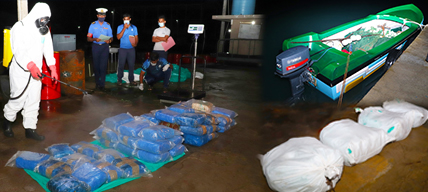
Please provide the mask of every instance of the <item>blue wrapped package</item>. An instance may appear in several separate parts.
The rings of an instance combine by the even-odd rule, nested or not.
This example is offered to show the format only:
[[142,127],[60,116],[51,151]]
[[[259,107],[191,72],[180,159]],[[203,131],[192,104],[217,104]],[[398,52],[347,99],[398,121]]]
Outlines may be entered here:
[[205,112],[205,113],[209,113],[213,110],[214,106],[211,102],[200,100],[192,99],[187,101],[181,104],[192,108],[196,111]]
[[136,137],[138,136],[138,132],[142,129],[147,127],[154,126],[155,124],[147,120],[146,121],[140,120],[136,120],[123,124],[118,127],[118,132],[122,135]]
[[215,116],[211,114],[205,114],[206,116],[206,118],[203,124],[204,125],[215,125],[219,123],[215,120],[217,119],[216,116]]
[[150,171],[151,170],[147,169],[145,165],[139,161],[133,158],[126,157],[124,158],[116,159],[111,163],[124,171],[126,178],[131,177],[148,176],[152,176]]
[[39,174],[48,178],[50,178],[62,173],[67,173],[71,174],[72,173],[72,169],[70,165],[64,162],[57,160],[53,159],[49,159],[37,165],[37,166],[34,170],[34,172],[39,173]]
[[122,143],[134,149],[138,149],[146,151],[152,153],[157,154],[161,154],[166,152],[173,148],[175,145],[172,141],[168,140],[149,141],[138,137],[134,137],[122,136],[121,134],[120,138]]
[[102,147],[99,146],[85,141],[81,141],[77,143],[71,146],[71,147],[75,152],[80,153],[86,155],[90,157],[94,157],[94,154],[99,151],[102,150]]
[[118,133],[114,131],[111,129],[107,128],[103,126],[101,126],[95,130],[95,135],[101,138],[107,139],[108,140],[112,142],[117,142],[119,141],[118,137]]
[[107,181],[107,176],[102,170],[98,168],[94,165],[90,163],[85,163],[73,171],[72,176],[76,177],[79,180],[84,182],[90,186],[90,191],[93,191],[97,189]]
[[155,125],[157,126],[153,126],[146,128],[142,129],[138,134],[138,136],[144,138],[145,140],[154,141],[162,140],[170,138],[172,138],[176,133],[174,129],[161,125]]
[[190,135],[192,134],[187,134],[183,135],[184,139],[184,143],[187,144],[195,146],[200,146],[204,145],[211,140],[218,137],[218,134],[214,132],[214,133],[204,135],[200,136]]
[[86,155],[79,153],[75,153],[67,156],[65,156],[59,159],[60,161],[65,162],[75,168],[81,165],[81,164],[89,162],[90,163],[95,161],[95,159]]
[[8,161],[6,164],[6,166],[14,167],[31,170],[34,170],[38,164],[50,158],[49,154],[38,153],[29,151],[19,151],[13,155]]
[[195,127],[181,126],[180,129],[184,134],[190,134],[198,136],[200,136],[211,133],[217,130],[217,126],[215,125],[201,125],[197,127]]
[[194,113],[195,111],[195,110],[191,108],[180,103],[179,103],[172,105],[166,109],[177,112],[181,114],[182,113]]
[[162,110],[157,110],[155,113],[155,117],[156,119],[170,123],[176,123],[175,120],[176,117],[180,115],[180,113],[166,109],[160,109]]
[[227,125],[225,126],[218,126],[218,128],[217,132],[223,133],[231,128],[231,125]]
[[172,142],[176,145],[182,144],[184,142],[184,138],[180,135],[175,135],[174,137],[167,139]]
[[62,143],[60,144],[54,144],[50,146],[47,148],[45,149],[55,158],[59,158],[75,153],[75,151],[70,147],[68,143]]
[[133,155],[134,149],[129,146],[126,145],[121,143],[119,143],[117,144],[115,149],[122,153],[126,155],[131,156]]
[[126,113],[122,113],[115,116],[104,119],[102,122],[104,126],[111,129],[112,130],[117,130],[118,126],[119,126],[126,123],[133,121],[134,119],[131,114]]
[[172,157],[169,152],[167,152],[160,154],[155,154],[141,150],[138,150],[138,149],[134,152],[134,156],[146,162],[151,163],[159,163],[173,160]]
[[184,145],[180,144],[178,145],[176,145],[173,149],[172,148],[169,152],[172,157],[174,157],[180,155],[186,151],[187,151],[186,147]]
[[216,117],[216,121],[219,126],[223,126],[230,125],[232,123],[232,119],[230,117],[220,114],[211,114],[214,115]]
[[149,120],[157,125],[160,123],[160,120],[156,119],[155,115],[151,113],[147,113],[142,115],[139,117],[143,117]]
[[124,177],[124,171],[119,168],[115,166],[108,162],[105,162],[101,160],[99,160],[95,162],[94,161],[93,165],[105,172],[107,175],[107,179],[106,183],[108,183]]
[[79,180],[70,174],[60,174],[50,179],[47,183],[47,188],[52,192],[88,192],[90,191],[89,186],[85,183]]
[[211,113],[215,114],[219,114],[224,115],[228,117],[233,119],[234,118],[238,116],[238,114],[234,111],[227,109],[219,107],[214,107],[214,109]]
[[120,141],[114,142],[110,142],[109,140],[102,138],[97,138],[97,139],[100,143],[106,147],[111,148],[115,148],[116,146],[119,142]]
[[107,162],[112,163],[114,159],[121,158],[125,157],[125,155],[124,155],[118,151],[114,149],[104,149],[96,153],[94,157],[98,160],[101,160]]
[[175,119],[176,123],[181,126],[197,127],[197,126],[202,124],[205,122],[206,116],[207,115],[195,113],[184,113],[180,115],[178,115]]

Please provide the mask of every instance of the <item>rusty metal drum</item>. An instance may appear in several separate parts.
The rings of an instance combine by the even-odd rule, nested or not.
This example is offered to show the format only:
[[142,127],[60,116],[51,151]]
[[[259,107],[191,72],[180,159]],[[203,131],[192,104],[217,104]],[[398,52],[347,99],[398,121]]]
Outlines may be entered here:
[[[60,77],[61,81],[84,90],[85,90],[85,60],[84,51],[80,49],[77,50],[69,51],[68,50],[64,51],[59,51],[60,57]],[[61,93],[65,95],[82,95],[82,92],[66,85],[61,84]]]

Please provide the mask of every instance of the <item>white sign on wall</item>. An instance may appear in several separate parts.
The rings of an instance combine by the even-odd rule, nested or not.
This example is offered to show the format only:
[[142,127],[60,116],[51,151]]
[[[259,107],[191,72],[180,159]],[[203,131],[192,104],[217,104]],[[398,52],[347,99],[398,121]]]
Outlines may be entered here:
[[243,39],[259,39],[260,32],[261,26],[262,25],[244,24],[240,24],[240,30],[239,28],[238,38]]

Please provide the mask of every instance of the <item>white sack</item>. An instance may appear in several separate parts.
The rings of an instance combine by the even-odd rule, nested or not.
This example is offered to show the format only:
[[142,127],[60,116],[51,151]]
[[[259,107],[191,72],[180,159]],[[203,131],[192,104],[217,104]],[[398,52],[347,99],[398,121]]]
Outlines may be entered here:
[[395,141],[399,141],[405,139],[409,134],[412,128],[413,122],[414,122],[413,118],[413,112],[403,113],[392,112],[381,107],[368,107],[361,112],[358,117],[358,123],[370,127],[384,130],[387,134],[390,139]]
[[427,121],[428,117],[428,110],[426,110],[426,109],[399,99],[394,99],[396,100],[389,101],[385,101],[383,104],[383,108],[384,108],[390,111],[396,112],[405,113],[410,111],[413,112],[414,117],[413,128],[418,127],[422,125]]
[[322,129],[320,135],[320,139],[322,143],[335,149],[339,150],[343,157],[345,165],[350,166],[363,162],[377,154],[381,152],[382,148],[389,142],[391,141],[384,130],[380,129],[371,128],[360,124],[352,120],[348,119],[345,119],[332,122]]
[[327,191],[331,188],[327,183],[326,177],[332,181],[333,188],[341,177],[343,166],[343,158],[338,151],[322,144],[320,141],[312,137],[302,137],[298,138],[292,138],[271,150],[264,155],[259,155],[264,174],[271,189],[278,191],[283,191],[292,192],[297,191],[301,192],[306,191]]

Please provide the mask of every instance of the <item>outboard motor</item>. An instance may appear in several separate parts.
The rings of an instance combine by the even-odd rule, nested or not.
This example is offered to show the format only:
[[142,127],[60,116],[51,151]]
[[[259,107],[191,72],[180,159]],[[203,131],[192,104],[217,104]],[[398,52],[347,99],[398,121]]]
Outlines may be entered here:
[[292,92],[293,97],[299,97],[303,93],[304,89],[304,85],[303,83],[307,81],[307,77],[303,77],[308,75],[309,71],[306,69],[312,65],[310,59],[309,48],[304,46],[296,46],[285,51],[279,54],[276,58],[276,70],[275,74],[283,78],[289,78],[290,80]]

